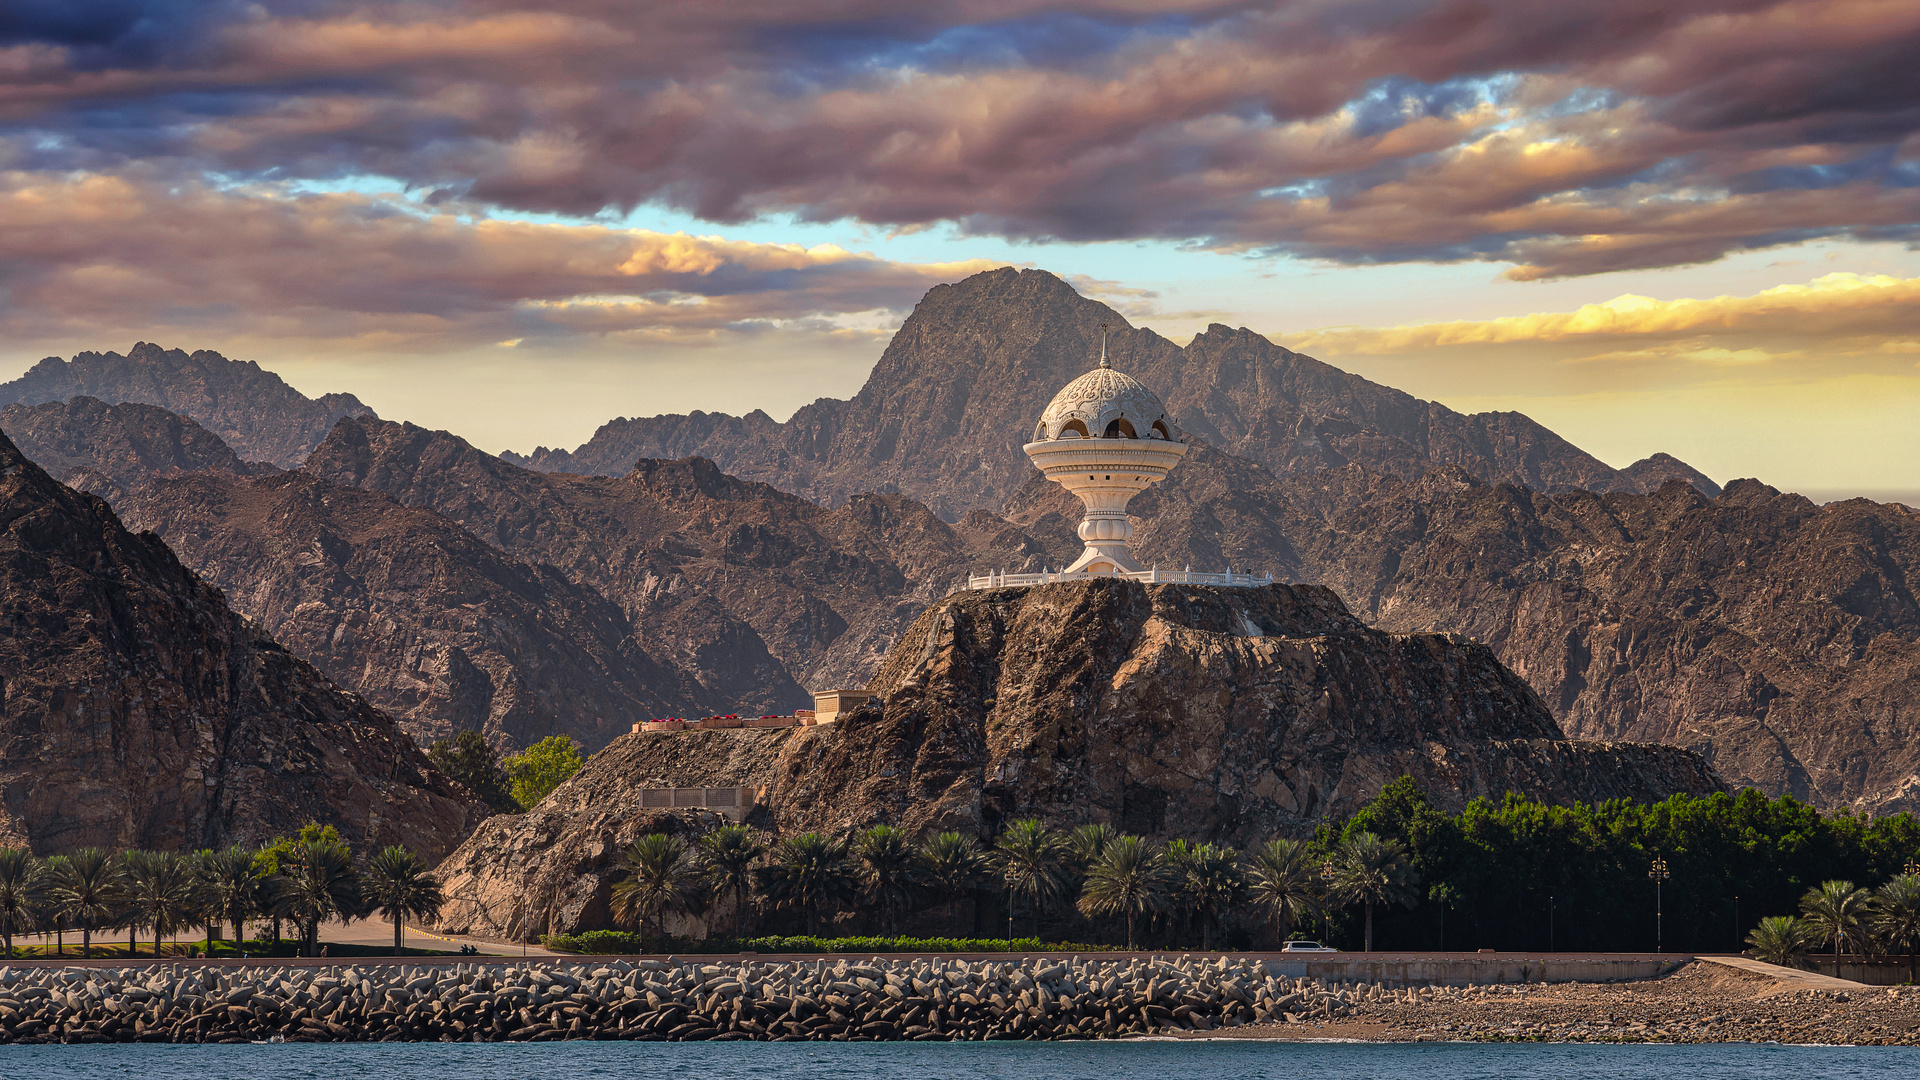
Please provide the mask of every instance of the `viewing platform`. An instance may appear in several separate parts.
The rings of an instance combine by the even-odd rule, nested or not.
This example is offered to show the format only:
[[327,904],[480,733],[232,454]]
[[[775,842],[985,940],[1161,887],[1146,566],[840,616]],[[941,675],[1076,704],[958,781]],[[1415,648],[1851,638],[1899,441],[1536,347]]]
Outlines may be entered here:
[[1140,571],[1075,572],[1069,571],[1047,571],[1021,574],[995,573],[969,576],[968,589],[975,590],[1027,586],[1108,578],[1119,578],[1146,583],[1166,583],[1238,587],[1259,587],[1274,584],[1273,574],[1234,573],[1230,570],[1224,573],[1198,573],[1190,570],[1162,571],[1156,568]]

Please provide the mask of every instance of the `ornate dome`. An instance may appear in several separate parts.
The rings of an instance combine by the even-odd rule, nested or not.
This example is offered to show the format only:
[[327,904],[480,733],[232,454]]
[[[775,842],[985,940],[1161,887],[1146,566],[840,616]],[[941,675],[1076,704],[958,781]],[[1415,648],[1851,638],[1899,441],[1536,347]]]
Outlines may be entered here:
[[1133,438],[1171,440],[1171,426],[1159,397],[1136,379],[1112,369],[1103,357],[1100,366],[1073,380],[1057,393],[1044,412],[1033,435],[1034,443],[1068,437]]

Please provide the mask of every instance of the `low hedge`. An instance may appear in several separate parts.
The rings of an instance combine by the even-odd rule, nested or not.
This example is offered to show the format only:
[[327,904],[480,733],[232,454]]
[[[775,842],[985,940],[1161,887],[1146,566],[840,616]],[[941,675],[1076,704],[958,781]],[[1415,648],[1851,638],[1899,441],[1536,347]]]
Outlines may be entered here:
[[548,935],[541,938],[542,945],[553,951],[587,954],[635,954],[644,952],[678,954],[735,954],[746,952],[773,954],[810,953],[907,953],[1086,952],[1109,951],[1115,947],[1075,943],[1047,942],[1034,938],[971,938],[852,937],[826,938],[808,936],[698,939],[677,937],[659,938],[624,931],[596,930],[574,935]]

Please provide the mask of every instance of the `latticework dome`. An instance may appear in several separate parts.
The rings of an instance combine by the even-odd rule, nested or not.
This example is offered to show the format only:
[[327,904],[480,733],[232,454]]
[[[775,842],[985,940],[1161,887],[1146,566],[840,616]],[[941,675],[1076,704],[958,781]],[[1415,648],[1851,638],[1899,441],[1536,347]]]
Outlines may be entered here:
[[1044,412],[1034,432],[1033,442],[1079,437],[1171,440],[1171,426],[1159,397],[1134,378],[1110,368],[1103,359],[1101,366],[1073,380],[1057,393]]

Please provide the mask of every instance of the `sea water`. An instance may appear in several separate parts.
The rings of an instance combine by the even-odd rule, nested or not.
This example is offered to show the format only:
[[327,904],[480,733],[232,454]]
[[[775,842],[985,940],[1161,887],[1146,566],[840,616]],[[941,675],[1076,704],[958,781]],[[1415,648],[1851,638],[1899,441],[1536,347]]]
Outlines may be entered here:
[[1223,1078],[1258,1080],[1615,1080],[1774,1077],[1810,1080],[1920,1077],[1920,1047],[1827,1047],[1739,1044],[1687,1045],[1306,1043],[1239,1040],[1045,1043],[630,1043],[585,1041],[529,1044],[457,1044],[445,1043],[220,1045],[139,1044],[0,1046],[0,1080],[124,1077],[146,1080],[335,1080],[587,1080],[591,1078],[718,1080],[977,1080],[1185,1080]]

